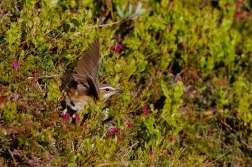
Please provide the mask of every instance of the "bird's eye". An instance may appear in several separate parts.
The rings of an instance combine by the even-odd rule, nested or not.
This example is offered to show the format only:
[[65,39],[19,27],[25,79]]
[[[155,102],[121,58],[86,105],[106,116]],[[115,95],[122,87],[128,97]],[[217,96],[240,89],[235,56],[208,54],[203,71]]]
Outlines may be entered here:
[[108,92],[109,90],[109,88],[104,89]]

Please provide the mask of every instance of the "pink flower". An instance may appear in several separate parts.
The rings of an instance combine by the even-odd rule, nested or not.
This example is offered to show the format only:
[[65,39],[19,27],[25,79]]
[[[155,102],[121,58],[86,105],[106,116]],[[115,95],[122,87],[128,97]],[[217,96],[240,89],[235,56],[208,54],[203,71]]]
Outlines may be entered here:
[[110,137],[114,136],[121,131],[121,128],[113,128],[109,130],[108,134]]
[[127,59],[126,57],[125,62],[128,63],[128,58]]
[[170,140],[175,141],[176,139],[176,137],[175,136],[171,136],[170,139]]
[[128,122],[126,122],[127,127],[132,127],[134,125],[132,123]]
[[234,14],[234,17],[238,17],[238,16],[242,15],[242,12],[238,11],[237,10]]
[[55,124],[57,123],[53,122],[51,124],[53,127],[57,125]]
[[71,117],[69,113],[66,113],[63,117],[63,123],[67,123],[69,118]]
[[153,155],[153,151],[151,149],[148,154],[150,155],[148,156],[152,156]]
[[167,27],[168,30],[170,31],[172,28],[173,27],[169,24]]
[[238,0],[237,2],[233,4],[236,8],[235,13],[234,11],[234,16],[237,22],[238,21],[243,21],[243,22],[247,21],[248,18],[250,14],[249,12],[244,11],[241,5],[243,4],[243,0]]
[[121,52],[119,51],[123,50],[123,46],[120,44],[118,44],[116,50],[116,52]]
[[142,108],[144,109],[142,110],[145,115],[148,115],[148,111],[149,112],[146,105]]
[[71,131],[71,126],[69,124],[67,127],[68,131]]
[[112,4],[112,0],[109,0],[107,1],[110,6]]
[[86,132],[88,131],[88,129],[87,125],[84,125],[83,127],[83,131]]
[[18,67],[18,60],[14,60],[13,63],[13,68],[16,70]]
[[243,0],[237,0],[239,1],[235,3],[232,5],[236,6],[236,8],[240,9],[241,5],[243,2]]
[[30,127],[31,123],[31,119],[29,117],[26,121],[26,126],[29,127]]
[[119,52],[123,50],[123,46],[120,44],[118,44],[115,49],[115,46],[111,46],[110,49],[110,51],[114,51],[115,50],[117,52]]
[[110,51],[112,51],[116,48],[113,46],[112,46],[110,47]]
[[26,103],[22,105],[22,113],[25,113],[26,111],[26,109],[27,103]]
[[187,44],[186,40],[183,40],[182,43],[183,47],[184,46]]
[[211,134],[213,131],[211,127],[208,131],[208,134]]

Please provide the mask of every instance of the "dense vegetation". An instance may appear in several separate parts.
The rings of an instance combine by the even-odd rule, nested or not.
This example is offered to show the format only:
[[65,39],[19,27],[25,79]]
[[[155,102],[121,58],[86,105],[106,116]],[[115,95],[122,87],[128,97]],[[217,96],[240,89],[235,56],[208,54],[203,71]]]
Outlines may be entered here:
[[[78,0],[3,0],[0,5],[0,166],[129,166],[252,166],[252,77],[251,73],[252,61],[252,25],[251,12],[252,2],[248,0],[148,0],[142,1],[124,0],[102,0],[98,1]],[[99,72],[99,81],[121,88],[124,92],[111,98],[106,104],[99,102],[94,106],[87,106],[75,121],[63,115],[61,105],[66,95],[64,83],[76,62],[88,46],[99,35],[102,55]],[[106,114],[103,107],[108,107]]]

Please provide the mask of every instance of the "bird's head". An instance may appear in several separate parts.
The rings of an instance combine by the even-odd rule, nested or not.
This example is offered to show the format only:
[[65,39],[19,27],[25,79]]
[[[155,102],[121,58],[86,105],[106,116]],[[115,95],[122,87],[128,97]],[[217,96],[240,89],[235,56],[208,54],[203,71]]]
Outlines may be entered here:
[[115,94],[122,93],[123,91],[117,88],[115,88],[107,84],[100,84],[98,85],[100,93],[101,94],[103,95],[103,99],[104,101],[108,99],[113,95]]

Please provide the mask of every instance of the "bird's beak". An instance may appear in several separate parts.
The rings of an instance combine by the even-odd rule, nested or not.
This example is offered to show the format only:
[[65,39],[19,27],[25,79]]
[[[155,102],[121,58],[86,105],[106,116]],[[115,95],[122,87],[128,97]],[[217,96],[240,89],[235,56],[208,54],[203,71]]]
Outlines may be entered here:
[[120,89],[116,89],[115,92],[118,93],[122,93],[124,92]]

